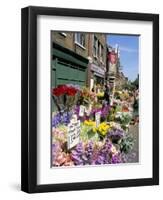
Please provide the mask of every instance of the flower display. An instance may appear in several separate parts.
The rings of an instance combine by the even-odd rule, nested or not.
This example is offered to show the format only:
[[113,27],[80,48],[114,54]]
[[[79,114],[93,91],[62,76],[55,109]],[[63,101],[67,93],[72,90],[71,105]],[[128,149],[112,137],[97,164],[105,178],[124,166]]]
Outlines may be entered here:
[[90,165],[112,164],[120,163],[124,162],[121,157],[121,155],[119,151],[117,150],[116,149],[108,138],[102,143],[104,144],[100,145],[99,144],[101,143],[97,143],[95,144],[91,141],[90,141],[86,144],[85,145],[81,142],[77,145],[75,149],[70,153],[72,161],[73,161],[75,165]]
[[[125,103],[119,97],[121,94],[120,92],[115,96],[119,99],[114,99],[112,105],[105,104],[102,99],[103,95],[103,92],[99,93],[92,92],[86,87],[82,88],[79,86],[71,84],[64,85],[60,85],[53,89],[52,94],[54,98],[60,109],[52,114],[52,167],[65,166],[72,166],[95,165],[113,164],[124,163],[132,161],[134,154],[130,155],[134,145],[134,140],[128,133],[126,127],[129,128],[132,117],[132,109],[128,106],[132,104],[126,103],[127,95],[126,96],[122,93],[125,97]],[[80,121],[80,129],[78,126],[79,135],[78,142],[74,145],[70,147],[68,144],[69,132],[69,127],[72,126],[71,133],[76,130],[72,124],[77,122]],[[83,115],[79,114],[81,111],[81,107],[84,108]],[[74,133],[72,140],[76,138],[77,131]],[[96,113],[99,113],[99,123],[98,121]]]

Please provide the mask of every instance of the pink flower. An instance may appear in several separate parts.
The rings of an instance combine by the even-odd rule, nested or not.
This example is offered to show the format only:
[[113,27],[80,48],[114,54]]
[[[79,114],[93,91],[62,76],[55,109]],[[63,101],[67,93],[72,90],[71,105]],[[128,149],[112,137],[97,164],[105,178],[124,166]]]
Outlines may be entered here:
[[57,166],[61,166],[66,160],[66,156],[64,152],[58,152],[60,153],[56,154],[56,156],[55,156],[53,161],[53,165]]

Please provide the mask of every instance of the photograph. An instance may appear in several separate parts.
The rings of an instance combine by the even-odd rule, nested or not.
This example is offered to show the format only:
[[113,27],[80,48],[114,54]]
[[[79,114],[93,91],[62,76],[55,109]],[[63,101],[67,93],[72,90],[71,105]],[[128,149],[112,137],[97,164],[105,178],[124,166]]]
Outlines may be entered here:
[[139,163],[139,108],[139,45],[140,35],[127,34],[74,32],[63,32],[51,30],[51,61],[51,134],[51,168],[62,167],[84,167],[101,165],[104,166],[123,164],[123,165],[130,164]]
[[22,9],[22,23],[21,34],[22,38],[21,57],[22,93],[21,152],[21,190],[29,193],[50,192],[77,190],[143,186],[159,184],[159,14],[125,12],[101,10],[76,9],[30,6]]

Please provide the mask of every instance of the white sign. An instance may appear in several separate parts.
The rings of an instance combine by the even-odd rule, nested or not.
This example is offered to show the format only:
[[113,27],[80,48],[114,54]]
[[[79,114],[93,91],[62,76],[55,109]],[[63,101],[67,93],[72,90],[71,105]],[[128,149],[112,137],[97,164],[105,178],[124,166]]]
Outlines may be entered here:
[[94,64],[91,64],[91,70],[100,74],[103,76],[105,75],[105,70],[106,72],[105,68],[100,67]]
[[85,106],[81,105],[80,104],[79,115],[81,117],[85,116],[84,115],[85,110]]
[[68,126],[68,133],[67,144],[67,148],[70,149],[78,144],[80,139],[80,120],[77,120],[79,121],[69,123]]
[[96,126],[97,127],[98,127],[100,123],[101,113],[102,112],[98,112],[95,114]]
[[109,74],[111,74],[115,75],[116,74],[116,70],[117,70],[116,64],[110,62],[109,65]]

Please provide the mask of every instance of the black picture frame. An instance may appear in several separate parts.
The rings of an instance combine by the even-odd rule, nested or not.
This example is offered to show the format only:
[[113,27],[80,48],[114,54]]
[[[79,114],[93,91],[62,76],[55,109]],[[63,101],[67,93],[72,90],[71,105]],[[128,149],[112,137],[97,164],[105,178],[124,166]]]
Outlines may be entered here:
[[[21,14],[21,89],[21,190],[29,193],[46,192],[63,191],[72,190],[95,189],[105,188],[126,187],[136,186],[159,185],[159,14],[132,13],[124,12],[103,11],[95,10],[69,9],[63,8],[38,7],[31,6],[22,9]],[[130,20],[151,21],[153,24],[153,151],[153,178],[146,178],[122,180],[104,181],[88,182],[56,184],[38,185],[37,182],[37,15],[65,16],[91,18],[117,19]]]

